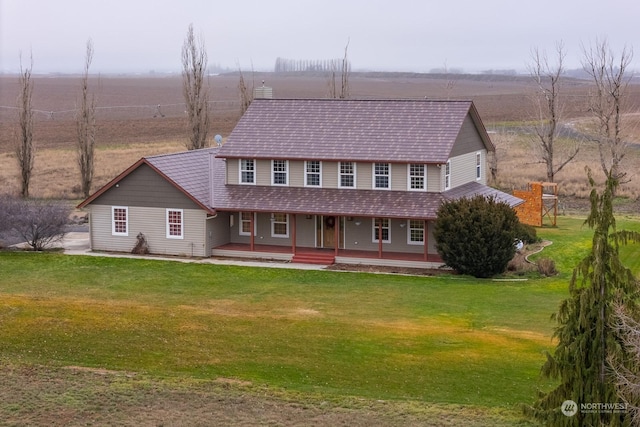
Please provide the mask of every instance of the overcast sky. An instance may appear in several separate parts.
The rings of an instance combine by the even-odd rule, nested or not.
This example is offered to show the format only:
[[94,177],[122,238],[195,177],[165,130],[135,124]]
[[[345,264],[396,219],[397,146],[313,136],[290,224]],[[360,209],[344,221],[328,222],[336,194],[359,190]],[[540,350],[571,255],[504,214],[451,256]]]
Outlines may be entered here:
[[181,70],[180,52],[190,22],[205,41],[210,65],[259,71],[272,70],[277,57],[292,59],[328,59],[341,57],[349,41],[348,55],[354,70],[371,70],[427,72],[432,69],[445,67],[470,72],[492,69],[511,69],[524,70],[534,46],[553,54],[556,42],[562,40],[567,51],[567,68],[580,68],[581,48],[606,37],[615,53],[619,53],[625,45],[638,51],[631,67],[640,70],[640,1],[634,0],[347,0],[0,0],[0,71],[16,72],[21,54],[25,65],[32,53],[34,73],[82,71],[87,40],[91,38],[95,47],[91,72],[161,72]]

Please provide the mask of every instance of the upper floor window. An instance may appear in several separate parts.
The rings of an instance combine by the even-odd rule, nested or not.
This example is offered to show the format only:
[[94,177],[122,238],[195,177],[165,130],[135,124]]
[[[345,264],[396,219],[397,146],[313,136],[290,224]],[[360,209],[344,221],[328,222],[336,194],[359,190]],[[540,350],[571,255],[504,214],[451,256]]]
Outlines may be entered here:
[[181,239],[183,238],[183,209],[166,209],[166,238]]
[[339,187],[344,188],[355,188],[356,178],[356,171],[354,162],[339,162]]
[[424,240],[425,222],[422,220],[409,220],[408,233],[408,244],[423,244]]
[[390,243],[390,222],[389,218],[374,218],[373,222],[372,237],[372,241],[375,243],[379,242],[379,236],[381,235],[383,243]]
[[385,189],[390,189],[390,163],[374,163],[374,169],[373,180],[374,188]]
[[481,164],[481,152],[477,152],[476,155],[476,180],[480,180],[482,175]]
[[128,207],[121,207],[113,206],[112,209],[112,235],[128,236]]
[[272,160],[272,185],[288,185],[288,160]]
[[321,161],[305,161],[305,186],[313,186],[317,187],[321,186]]
[[413,164],[409,164],[408,175],[408,190],[426,190],[426,166],[423,164],[415,164],[411,163]]
[[288,229],[288,225],[289,215],[282,213],[273,213],[271,217],[271,229],[272,237],[281,237],[285,238],[289,236]]
[[446,165],[445,166],[445,190],[447,190],[451,188],[451,166],[450,161],[447,161]]
[[240,184],[255,184],[255,160],[251,159],[240,159]]

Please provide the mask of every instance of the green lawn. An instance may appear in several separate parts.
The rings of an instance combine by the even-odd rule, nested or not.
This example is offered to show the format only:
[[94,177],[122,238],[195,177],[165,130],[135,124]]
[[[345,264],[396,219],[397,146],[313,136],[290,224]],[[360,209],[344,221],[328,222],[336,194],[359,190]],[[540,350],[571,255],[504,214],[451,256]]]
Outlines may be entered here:
[[[52,253],[0,252],[0,358],[11,363],[53,366],[83,366],[137,372],[159,377],[184,378],[232,378],[278,389],[336,398],[351,396],[375,399],[469,405],[517,411],[518,404],[533,402],[537,388],[550,388],[552,384],[538,379],[544,351],[553,349],[551,338],[554,325],[550,317],[565,296],[572,267],[589,249],[591,230],[581,226],[582,220],[560,217],[557,228],[540,228],[539,235],[555,242],[540,255],[554,259],[562,274],[553,278],[503,282],[456,276],[420,277],[192,264],[174,262],[63,255]],[[622,255],[636,273],[640,273],[640,246],[623,248]],[[619,220],[619,228],[640,229],[638,220]]]

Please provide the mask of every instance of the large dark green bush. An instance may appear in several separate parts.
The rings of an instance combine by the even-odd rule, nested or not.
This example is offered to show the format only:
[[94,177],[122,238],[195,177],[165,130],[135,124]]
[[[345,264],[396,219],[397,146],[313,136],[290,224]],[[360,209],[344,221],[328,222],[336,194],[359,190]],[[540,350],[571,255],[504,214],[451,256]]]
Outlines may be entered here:
[[443,202],[438,211],[434,231],[437,250],[445,263],[460,273],[483,278],[490,277],[504,272],[515,253],[514,241],[517,235],[519,221],[513,209],[506,203],[482,196]]

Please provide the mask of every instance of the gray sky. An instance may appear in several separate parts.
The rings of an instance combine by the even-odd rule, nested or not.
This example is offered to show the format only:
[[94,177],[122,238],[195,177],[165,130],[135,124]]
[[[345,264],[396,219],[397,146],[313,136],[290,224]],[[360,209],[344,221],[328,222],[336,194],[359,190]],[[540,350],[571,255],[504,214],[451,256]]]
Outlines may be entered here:
[[[92,38],[94,45],[94,57],[91,72],[114,72],[181,71],[180,52],[189,24],[193,23],[195,31],[204,38],[210,63],[245,70],[271,70],[277,57],[292,59],[322,59],[341,58],[349,40],[348,55],[354,69],[426,72],[435,68],[459,69],[469,72],[491,69],[524,69],[534,46],[553,54],[555,43],[562,39],[567,51],[566,66],[579,69],[582,46],[591,44],[598,38],[608,40],[616,54],[625,46],[640,49],[640,1],[636,0],[370,0],[82,0],[0,0],[0,72],[18,72],[20,53],[26,66],[32,52],[34,73],[82,71],[87,39]],[[631,68],[640,69],[640,50]]]

